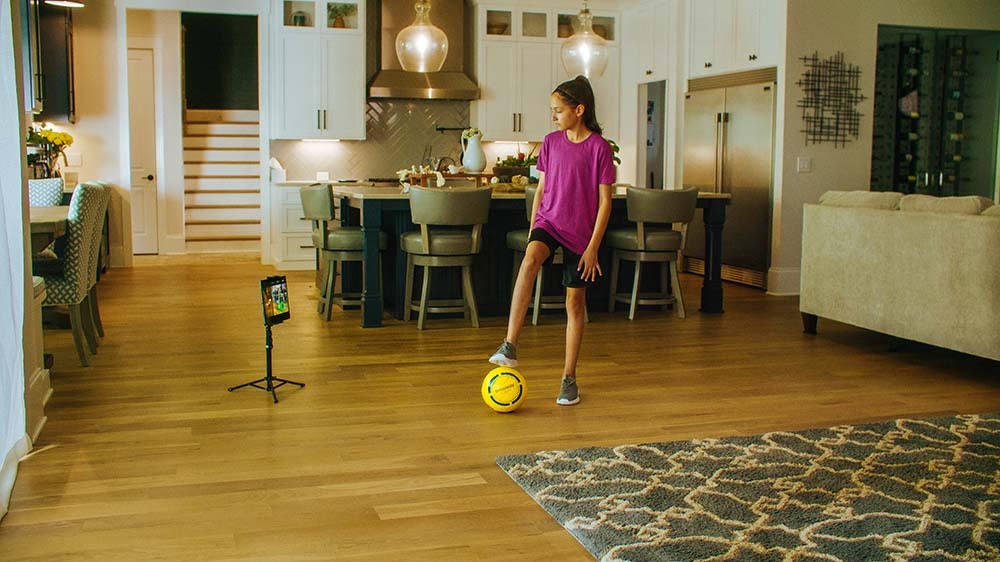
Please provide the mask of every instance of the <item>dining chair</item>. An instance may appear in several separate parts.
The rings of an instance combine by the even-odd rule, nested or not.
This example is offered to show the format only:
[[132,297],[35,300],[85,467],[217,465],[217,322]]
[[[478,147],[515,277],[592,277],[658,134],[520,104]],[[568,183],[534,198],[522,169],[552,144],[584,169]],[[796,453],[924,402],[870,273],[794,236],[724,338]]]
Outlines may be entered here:
[[98,303],[97,285],[100,278],[100,265],[99,261],[103,239],[105,220],[112,193],[112,187],[107,183],[102,181],[92,182],[101,187],[99,206],[99,219],[93,226],[93,230],[89,235],[90,244],[87,269],[88,279],[88,297],[86,301],[88,305],[93,326],[93,331],[99,338],[103,338],[105,334],[99,310]]
[[[628,319],[634,320],[636,305],[673,305],[677,318],[684,318],[685,314],[681,289],[677,272],[677,261],[684,248],[688,223],[693,219],[697,202],[698,189],[693,187],[679,190],[666,190],[630,187],[626,193],[627,218],[636,226],[611,229],[606,233],[605,244],[613,250],[610,281],[609,310],[613,313],[616,303],[621,302],[629,304]],[[639,294],[641,264],[650,262],[660,263],[660,293]],[[632,261],[636,264],[630,293],[618,293],[618,274],[621,260]]]
[[[332,305],[361,305],[361,293],[335,293],[338,262],[363,262],[363,232],[361,227],[347,227],[338,225],[336,221],[336,210],[329,185],[314,185],[300,188],[300,196],[304,218],[312,222],[312,242],[320,253],[322,274],[318,312],[323,315],[328,322],[331,318]],[[386,246],[387,239],[386,234],[379,232],[379,256]]]
[[58,206],[62,204],[64,181],[62,177],[53,177],[55,178],[35,179],[29,179],[28,183],[29,205],[35,207]]
[[[537,326],[542,309],[565,309],[565,295],[544,295],[543,291],[544,285],[545,270],[553,265],[562,265],[564,261],[562,248],[558,248],[546,263],[539,269],[535,279],[532,297],[528,305],[532,312],[532,324]],[[511,285],[513,290],[522,260],[526,252],[529,241],[530,229],[522,229],[508,232],[506,236],[506,247],[513,251],[512,278]],[[530,226],[532,209],[537,191],[537,187],[532,187],[525,188],[525,206],[527,219]],[[585,322],[589,322],[589,315],[585,307]]]
[[[404,301],[404,320],[409,321],[412,311],[418,311],[417,329],[423,330],[426,313],[461,313],[470,318],[473,327],[480,327],[471,274],[471,267],[475,257],[481,251],[483,226],[488,220],[492,192],[490,187],[469,189],[423,188],[414,186],[410,188],[409,198],[412,221],[420,230],[401,234],[400,246],[407,254]],[[460,267],[462,272],[462,299],[429,299],[431,268]],[[416,304],[411,298],[416,267],[423,267],[421,294]]]
[[103,219],[104,212],[101,208],[102,201],[106,203],[103,194],[103,187],[96,183],[84,182],[76,186],[71,199],[67,219],[67,230],[65,235],[56,240],[56,252],[64,265],[60,274],[42,274],[46,287],[46,297],[42,306],[68,305],[71,328],[76,348],[82,366],[89,366],[85,342],[92,353],[96,353],[96,338],[92,331],[89,307],[85,301],[88,297],[88,271],[92,243],[90,239],[92,231],[96,229]]

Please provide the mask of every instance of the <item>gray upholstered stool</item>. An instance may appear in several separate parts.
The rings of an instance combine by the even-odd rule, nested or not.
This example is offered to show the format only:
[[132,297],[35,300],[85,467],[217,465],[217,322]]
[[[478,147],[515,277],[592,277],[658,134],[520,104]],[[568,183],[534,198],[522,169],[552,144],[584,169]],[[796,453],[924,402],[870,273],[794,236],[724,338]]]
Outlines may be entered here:
[[[328,322],[331,318],[331,308],[334,303],[341,305],[360,305],[362,295],[358,293],[335,293],[335,283],[337,275],[337,264],[348,261],[362,262],[363,234],[361,227],[338,227],[335,223],[336,213],[331,191],[327,185],[300,187],[300,195],[305,219],[312,221],[312,240],[314,245],[320,252],[322,264],[325,269],[322,279],[321,296],[317,311],[324,316]],[[386,246],[387,238],[381,231],[379,237],[380,256]]]
[[[410,203],[412,220],[421,230],[404,233],[400,238],[401,247],[407,254],[404,302],[405,310],[404,319],[408,321],[412,310],[418,311],[418,329],[423,329],[426,313],[460,312],[470,318],[473,327],[479,327],[478,315],[472,283],[471,266],[482,245],[482,226],[488,219],[491,196],[491,188],[462,189],[410,187]],[[463,299],[429,300],[430,270],[437,267],[462,267]],[[420,300],[414,303],[412,297],[414,271],[419,265],[424,268]]]
[[[609,302],[609,310],[613,312],[616,302],[629,303],[629,319],[633,320],[637,304],[674,305],[675,314],[680,318],[685,317],[682,295],[677,273],[677,259],[684,247],[687,225],[694,216],[698,193],[697,187],[678,190],[664,190],[640,188],[628,188],[626,197],[628,220],[636,223],[635,227],[611,229],[606,233],[605,244],[613,250]],[[641,264],[650,262],[660,263],[661,279],[661,292],[654,294],[639,294]],[[620,260],[635,261],[634,279],[630,293],[619,293],[617,285]],[[673,224],[679,224],[680,230],[674,230]],[[666,287],[669,273],[670,290]]]
[[[551,262],[540,268],[536,277],[532,297],[528,305],[532,312],[532,324],[537,326],[541,309],[565,309],[565,295],[543,295],[545,269],[550,265],[560,265],[564,263],[562,248],[558,248],[551,258]],[[530,229],[523,229],[508,232],[506,236],[506,246],[513,251],[512,291],[519,271],[520,264],[526,252],[530,234]],[[525,194],[526,215],[530,226],[534,199],[537,191],[537,187],[526,187]],[[589,315],[585,307],[585,322],[589,322]]]

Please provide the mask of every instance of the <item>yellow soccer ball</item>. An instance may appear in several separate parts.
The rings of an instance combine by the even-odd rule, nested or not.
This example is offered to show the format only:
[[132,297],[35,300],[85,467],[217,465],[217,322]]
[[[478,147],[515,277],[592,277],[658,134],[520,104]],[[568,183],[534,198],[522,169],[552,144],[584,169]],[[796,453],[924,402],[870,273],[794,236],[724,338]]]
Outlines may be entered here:
[[481,393],[486,404],[495,411],[505,413],[514,411],[524,402],[526,394],[526,381],[522,374],[510,367],[497,367],[490,371],[486,376],[482,384]]

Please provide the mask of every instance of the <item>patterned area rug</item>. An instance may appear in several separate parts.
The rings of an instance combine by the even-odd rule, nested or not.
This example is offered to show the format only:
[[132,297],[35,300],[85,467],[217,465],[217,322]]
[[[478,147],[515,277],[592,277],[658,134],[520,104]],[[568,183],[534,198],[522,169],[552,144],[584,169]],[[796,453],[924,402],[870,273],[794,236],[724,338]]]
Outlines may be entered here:
[[883,423],[737,437],[545,452],[498,457],[497,464],[601,561],[785,560],[806,561],[895,561],[1000,560],[1000,413],[928,419],[903,419]]

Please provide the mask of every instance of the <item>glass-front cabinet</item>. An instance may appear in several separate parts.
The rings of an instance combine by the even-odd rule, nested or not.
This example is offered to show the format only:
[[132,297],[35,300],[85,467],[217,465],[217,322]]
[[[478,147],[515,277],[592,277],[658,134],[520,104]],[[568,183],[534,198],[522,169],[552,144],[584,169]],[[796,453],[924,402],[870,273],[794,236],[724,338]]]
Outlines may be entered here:
[[[593,18],[592,26],[595,33],[610,42],[615,42],[617,37],[616,26],[616,17],[612,15],[601,14],[592,10]],[[566,12],[559,12],[556,16],[557,23],[556,36],[557,39],[564,39],[569,37],[578,30],[579,24],[579,12],[568,13]]]
[[484,38],[519,39],[549,41],[553,35],[551,24],[552,18],[550,13],[543,10],[519,9],[505,7],[486,8],[483,17],[485,21],[481,26]]
[[353,0],[328,1],[316,0],[282,0],[281,19],[281,28],[294,28],[328,30],[345,29],[358,30],[363,22],[360,14],[358,2]]

